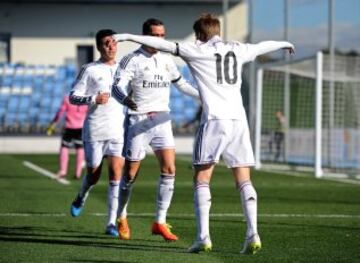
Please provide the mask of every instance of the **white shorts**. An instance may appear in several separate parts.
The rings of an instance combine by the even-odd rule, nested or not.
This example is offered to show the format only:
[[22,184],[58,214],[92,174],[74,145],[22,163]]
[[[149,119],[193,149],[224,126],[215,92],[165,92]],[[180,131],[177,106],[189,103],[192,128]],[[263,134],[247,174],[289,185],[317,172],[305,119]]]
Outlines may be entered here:
[[193,164],[198,165],[214,163],[218,162],[221,155],[228,168],[254,166],[255,162],[250,138],[248,124],[238,120],[210,120],[200,126],[196,135],[193,154]]
[[97,167],[101,164],[103,157],[108,156],[112,156],[124,158],[122,154],[123,150],[124,143],[122,138],[120,139],[113,139],[101,141],[84,141],[84,146],[85,156],[87,164],[87,166],[93,168]]
[[126,159],[133,161],[138,161],[144,159],[146,155],[146,149],[149,144],[152,148],[154,152],[161,149],[170,149],[175,148],[175,144],[172,130],[171,119],[170,113],[166,112],[153,112],[151,113],[135,115],[129,115],[126,138]]

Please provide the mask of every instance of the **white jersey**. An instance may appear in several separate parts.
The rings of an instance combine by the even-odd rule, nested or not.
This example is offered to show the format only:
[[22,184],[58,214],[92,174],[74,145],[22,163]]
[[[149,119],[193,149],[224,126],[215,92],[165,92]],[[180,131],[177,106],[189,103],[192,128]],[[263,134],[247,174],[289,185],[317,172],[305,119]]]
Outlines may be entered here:
[[203,109],[202,122],[211,119],[231,119],[246,120],[245,111],[243,105],[241,93],[242,71],[243,64],[256,58],[253,53],[248,52],[248,46],[239,42],[223,42],[220,37],[216,36],[205,43],[198,41],[194,43],[178,43],[178,55],[186,61],[189,66],[193,76],[197,83],[201,96],[201,100],[203,104]]
[[97,141],[113,139],[123,138],[124,128],[123,128],[125,112],[124,107],[112,97],[110,97],[108,103],[101,105],[95,104],[95,98],[100,93],[107,93],[111,94],[112,85],[118,64],[110,65],[97,61],[83,66],[73,86],[70,96],[71,103],[76,104],[89,104],[89,109],[84,123],[83,132],[83,141]]
[[189,66],[193,76],[197,83],[203,106],[202,122],[212,119],[237,120],[245,120],[245,112],[242,103],[241,92],[240,94],[242,65],[247,62],[254,60],[256,56],[284,48],[295,49],[291,43],[283,41],[264,41],[257,44],[244,44],[236,41],[230,42],[223,42],[219,36],[215,36],[207,42],[196,41],[195,43],[174,43],[157,37],[126,34],[116,34],[112,37],[117,41],[121,41],[128,40],[139,43],[180,56]]
[[175,84],[177,88],[191,96],[198,97],[198,91],[185,81],[178,70],[176,65],[170,55],[159,52],[152,54],[148,53],[142,47],[134,52],[124,57],[119,64],[120,69],[116,77],[115,86],[117,89],[113,90],[115,96],[117,95],[120,101],[122,100],[124,95],[119,94],[119,91],[124,94],[129,94],[137,105],[138,109],[135,111],[128,109],[128,114],[142,114],[150,112],[169,112],[170,110],[169,105],[171,84]]

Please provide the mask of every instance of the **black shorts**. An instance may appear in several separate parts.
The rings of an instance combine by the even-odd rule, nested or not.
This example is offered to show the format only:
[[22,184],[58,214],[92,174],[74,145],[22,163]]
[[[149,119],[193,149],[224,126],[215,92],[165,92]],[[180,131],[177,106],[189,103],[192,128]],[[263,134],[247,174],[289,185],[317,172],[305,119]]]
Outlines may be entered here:
[[70,148],[74,148],[78,149],[79,148],[83,148],[82,135],[82,129],[71,129],[65,128],[67,129],[64,129],[62,136],[61,146],[64,147]]

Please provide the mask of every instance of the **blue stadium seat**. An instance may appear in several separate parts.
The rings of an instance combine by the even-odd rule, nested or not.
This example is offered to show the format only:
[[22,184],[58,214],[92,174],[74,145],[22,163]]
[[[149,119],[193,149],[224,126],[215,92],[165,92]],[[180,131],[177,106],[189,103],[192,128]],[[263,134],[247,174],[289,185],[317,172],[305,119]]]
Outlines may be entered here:
[[1,120],[3,116],[4,116],[6,112],[4,107],[0,107],[0,120]]
[[176,87],[172,85],[171,87],[170,94],[171,97],[177,97],[182,95],[182,91],[181,93]]
[[32,87],[33,85],[33,76],[27,75],[26,76],[23,80],[23,86],[26,87]]
[[67,67],[65,66],[59,66],[57,69],[55,79],[57,81],[64,81],[66,79],[67,73]]
[[45,78],[44,75],[40,74],[41,75],[34,75],[33,80],[34,83],[41,84],[45,82]]
[[38,104],[43,96],[41,90],[33,90],[31,97],[32,97],[32,103],[36,103]]
[[40,108],[36,106],[32,105],[29,109],[29,110],[28,112],[30,117],[33,117],[39,114]]
[[181,72],[182,75],[187,81],[192,82],[193,82],[193,77],[190,70],[188,66],[183,66],[180,72]]
[[52,108],[57,110],[60,106],[62,102],[63,98],[63,96],[56,96],[58,97],[54,97],[52,102],[52,106],[51,106]]
[[17,123],[17,119],[16,121],[17,115],[17,113],[11,112],[7,112],[4,119],[4,124],[7,126],[15,126]]
[[66,78],[69,79],[69,78],[73,80],[76,78],[77,70],[76,65],[72,64],[68,64],[67,66],[66,64]]
[[58,97],[62,97],[64,92],[64,82],[57,82],[54,84],[53,91],[53,96],[55,97],[60,96]]
[[6,108],[10,97],[10,95],[11,94],[7,93],[3,92],[5,93],[0,93],[0,108]]
[[47,110],[49,110],[51,106],[52,100],[52,98],[50,97],[45,96],[41,98],[40,103],[40,107],[42,110],[42,112],[47,112]]
[[18,106],[18,111],[21,112],[26,112],[28,111],[30,107],[31,97],[29,96],[21,96],[20,98],[20,102]]
[[42,92],[44,96],[51,96],[53,92],[54,86],[54,84],[50,82],[45,82],[43,86],[43,88]]
[[178,98],[174,98],[170,100],[170,107],[172,111],[176,111],[181,110],[184,108],[184,104],[182,99],[180,98],[182,97],[176,97]]
[[17,123],[21,125],[24,125],[29,124],[28,112],[19,112],[17,115]]
[[42,112],[42,113],[38,115],[38,124],[42,126],[47,126],[52,119],[54,117],[50,114],[45,112]]
[[13,79],[13,75],[4,75],[2,81],[2,86],[4,87],[8,87],[12,86]]
[[7,107],[8,113],[16,113],[18,109],[18,107],[20,100],[20,96],[18,95],[13,95],[9,97],[9,99]]
[[67,78],[65,82],[64,91],[64,93],[69,93],[73,85],[75,79],[73,78]]

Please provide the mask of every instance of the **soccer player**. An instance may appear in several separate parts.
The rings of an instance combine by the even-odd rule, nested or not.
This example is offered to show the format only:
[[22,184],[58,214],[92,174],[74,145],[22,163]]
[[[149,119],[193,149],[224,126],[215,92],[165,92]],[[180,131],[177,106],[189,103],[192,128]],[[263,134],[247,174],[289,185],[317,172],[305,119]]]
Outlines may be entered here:
[[63,99],[62,103],[54,118],[50,123],[47,129],[47,133],[49,136],[53,134],[57,122],[61,119],[64,114],[66,115],[65,120],[65,127],[62,133],[62,137],[60,150],[59,157],[59,170],[57,173],[57,177],[64,177],[67,175],[69,158],[69,148],[75,148],[76,154],[76,161],[75,178],[80,179],[82,171],[84,159],[84,155],[83,144],[81,136],[84,120],[88,109],[87,105],[74,105],[70,104],[68,94]]
[[[175,64],[170,56],[147,46],[141,46],[140,48],[124,57],[120,63],[119,75],[114,84],[113,92],[118,99],[122,100],[128,88],[132,98],[138,107],[136,111],[128,109],[129,124],[127,128],[126,151],[126,160],[124,172],[121,182],[119,200],[118,227],[119,237],[125,240],[130,239],[130,230],[127,219],[127,209],[133,185],[140,167],[141,160],[145,158],[147,145],[151,146],[158,160],[160,168],[160,174],[157,191],[156,216],[151,230],[153,234],[160,235],[167,241],[175,241],[179,238],[172,233],[166,219],[167,212],[173,196],[175,176],[175,145],[172,130],[169,104],[171,84],[173,84],[183,92],[194,97],[199,97],[198,91],[189,84],[180,74]],[[165,38],[165,26],[159,19],[150,18],[143,23],[143,34],[153,36],[160,39]]]
[[83,179],[81,188],[71,206],[71,215],[77,218],[80,214],[90,191],[99,179],[104,156],[108,159],[109,177],[108,204],[108,221],[105,233],[114,236],[118,236],[116,227],[116,223],[118,203],[118,194],[121,174],[124,163],[124,159],[122,155],[124,132],[123,126],[124,118],[124,106],[115,100],[111,95],[111,89],[114,77],[118,66],[115,59],[117,51],[117,44],[111,36],[115,33],[112,29],[104,29],[97,32],[96,37],[96,47],[100,54],[100,59],[94,62],[84,65],[78,75],[70,94],[70,103],[77,105],[88,105],[89,109],[85,121],[82,136],[84,142],[85,154],[87,165],[87,174]]
[[126,34],[118,34],[113,37],[118,41],[129,40],[180,56],[188,65],[199,89],[203,110],[201,124],[197,133],[193,151],[194,179],[194,202],[197,225],[197,237],[193,245],[189,248],[189,252],[196,253],[203,251],[211,251],[212,245],[209,230],[209,214],[211,203],[211,195],[209,185],[213,170],[221,155],[227,165],[231,169],[236,185],[241,197],[243,210],[247,224],[246,237],[241,253],[254,254],[262,247],[257,227],[257,194],[250,180],[250,167],[254,165],[254,158],[250,138],[248,125],[240,91],[241,83],[241,70],[243,64],[253,60],[259,55],[283,48],[293,54],[294,46],[288,42],[266,41],[255,44],[245,44],[235,41],[225,42],[220,37],[220,22],[216,17],[210,14],[203,14],[193,25],[196,38],[196,42],[174,43],[158,38]]

